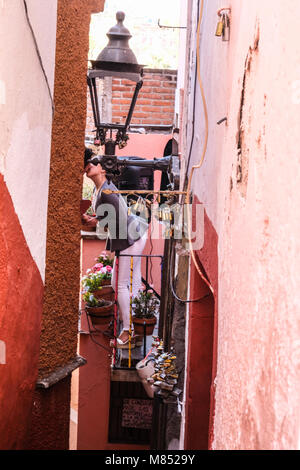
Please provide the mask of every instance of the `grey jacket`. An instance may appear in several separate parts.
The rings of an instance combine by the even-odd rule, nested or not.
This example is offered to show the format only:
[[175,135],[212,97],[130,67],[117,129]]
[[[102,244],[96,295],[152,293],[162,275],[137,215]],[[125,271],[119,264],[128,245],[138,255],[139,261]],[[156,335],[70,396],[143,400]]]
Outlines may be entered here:
[[113,191],[118,191],[115,185],[106,181],[102,186],[97,196],[95,204],[95,210],[97,219],[102,227],[108,226],[108,236],[106,245],[106,249],[112,252],[117,251],[122,251],[126,249],[143,236],[148,227],[147,221],[142,218],[134,215],[128,215],[128,207],[123,197],[118,194],[106,194],[102,191],[109,189]]

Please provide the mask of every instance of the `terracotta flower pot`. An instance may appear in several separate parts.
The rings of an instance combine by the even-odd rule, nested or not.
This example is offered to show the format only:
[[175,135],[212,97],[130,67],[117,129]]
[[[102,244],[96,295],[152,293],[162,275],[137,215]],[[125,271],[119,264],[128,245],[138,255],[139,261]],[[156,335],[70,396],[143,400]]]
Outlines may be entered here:
[[114,298],[114,291],[111,285],[105,285],[107,286],[103,286],[102,289],[100,289],[96,291],[93,292],[94,297],[98,298],[96,299],[113,300]]
[[146,334],[147,336],[152,335],[157,320],[155,316],[151,318],[141,318],[133,317],[134,330],[136,335],[144,335],[144,323],[146,326]]
[[101,286],[105,286],[109,285],[110,287],[111,283],[111,277],[110,279],[106,279],[101,281]]
[[106,301],[106,305],[99,307],[90,307],[86,306],[85,308],[87,313],[91,318],[92,323],[95,324],[108,324],[110,321],[112,317],[113,311],[113,302],[111,301]]

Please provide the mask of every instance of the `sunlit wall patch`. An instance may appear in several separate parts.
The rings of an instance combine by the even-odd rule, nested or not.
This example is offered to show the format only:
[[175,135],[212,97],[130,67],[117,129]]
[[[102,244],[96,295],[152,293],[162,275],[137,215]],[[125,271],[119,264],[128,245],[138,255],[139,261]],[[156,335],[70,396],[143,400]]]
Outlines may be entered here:
[[5,342],[0,340],[0,364],[5,365],[6,363],[6,346]]
[[4,81],[2,80],[0,80],[0,105],[5,105],[6,103],[6,86]]

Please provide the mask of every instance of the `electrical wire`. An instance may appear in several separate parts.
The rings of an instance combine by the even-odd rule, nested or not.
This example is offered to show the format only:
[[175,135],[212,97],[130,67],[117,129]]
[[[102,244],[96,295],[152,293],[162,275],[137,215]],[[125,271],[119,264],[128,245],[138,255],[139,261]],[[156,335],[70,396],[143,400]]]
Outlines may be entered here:
[[38,45],[34,30],[29,17],[28,8],[26,1],[27,0],[23,0],[23,3],[25,11],[26,20],[30,30],[34,44],[35,48],[38,58],[47,87],[49,95],[51,101],[52,111],[52,115],[54,115],[55,109],[54,101],[52,95],[48,79],[43,63],[40,51]]
[[[195,119],[196,99],[197,78],[197,71],[198,65],[196,60],[195,69],[194,85],[193,96],[193,112],[192,129],[192,133],[189,151],[188,159],[186,167],[184,182],[184,184],[186,183],[189,166],[190,164],[191,156],[193,148],[194,141],[195,125]],[[197,7],[197,19],[199,16],[199,2],[198,0]]]
[[[197,30],[196,61],[195,68],[194,95],[193,100],[193,121],[192,136],[190,146],[184,181],[187,186],[185,202],[186,204],[190,204],[191,192],[191,183],[195,169],[199,169],[203,164],[207,148],[208,138],[208,116],[206,100],[201,76],[200,61],[200,38],[201,24],[203,16],[204,0],[201,0],[201,6],[199,9],[199,0],[197,6],[197,17],[198,19]],[[187,177],[192,153],[194,141],[195,114],[196,102],[196,86],[198,81],[199,82],[204,111],[205,121],[205,135],[204,146],[201,158],[198,164],[193,166],[187,182]],[[203,273],[196,259],[194,251],[192,247],[191,230],[192,223],[190,217],[190,212],[187,210],[188,234],[188,238],[192,261],[200,277],[209,288],[212,293],[214,293],[213,288]],[[198,299],[182,299],[177,296],[171,278],[170,281],[170,286],[173,296],[179,301],[183,303],[191,303],[200,302],[210,295],[210,294]]]
[[[182,299],[176,294],[175,289],[173,285],[172,278],[172,276],[170,276],[170,287],[173,295],[176,300],[182,303],[194,303],[202,301],[211,296],[211,294],[210,293],[205,295],[204,296],[197,299]],[[172,273],[174,265],[174,262],[172,261],[174,258],[174,256],[171,257],[171,261],[170,272]]]
[[94,339],[93,334],[94,333],[104,333],[101,331],[96,329],[96,328],[93,330],[92,331],[90,325],[89,316],[84,308],[79,310],[79,315],[82,315],[83,310],[86,314],[87,322],[89,331],[90,339],[96,344],[111,354],[111,349],[108,348]]
[[[199,15],[197,29],[197,77],[200,88],[201,96],[203,104],[204,113],[205,121],[205,133],[204,144],[202,154],[199,163],[193,166],[190,173],[187,185],[186,203],[189,204],[191,196],[191,185],[194,172],[196,169],[200,169],[202,167],[207,149],[209,128],[208,117],[207,105],[202,81],[200,65],[200,36],[202,17],[203,19],[204,0],[201,0],[200,12]],[[188,227],[188,238],[192,260],[197,271],[199,275],[204,282],[209,288],[214,295],[213,287],[204,275],[196,259],[195,253],[192,247],[191,231],[191,227],[192,223],[189,210],[187,211]]]

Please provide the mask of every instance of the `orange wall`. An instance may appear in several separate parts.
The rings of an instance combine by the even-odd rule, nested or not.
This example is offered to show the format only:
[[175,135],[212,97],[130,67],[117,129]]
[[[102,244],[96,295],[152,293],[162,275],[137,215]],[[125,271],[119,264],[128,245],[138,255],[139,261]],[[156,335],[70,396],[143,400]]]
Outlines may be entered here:
[[29,429],[31,409],[37,375],[40,327],[42,307],[43,283],[40,273],[30,252],[10,196],[2,176],[0,176],[0,309],[1,339],[6,344],[6,354],[0,366],[0,450],[24,449]]
[[[34,391],[37,377],[44,287],[47,207],[52,117],[52,106],[51,97],[53,85],[56,32],[57,0],[49,2],[1,2],[0,27],[0,41],[2,45],[0,56],[0,119],[1,123],[0,142],[1,153],[0,162],[0,427],[0,450],[24,450],[29,430]],[[33,31],[37,40],[40,55],[49,86],[48,90],[32,36]]]

